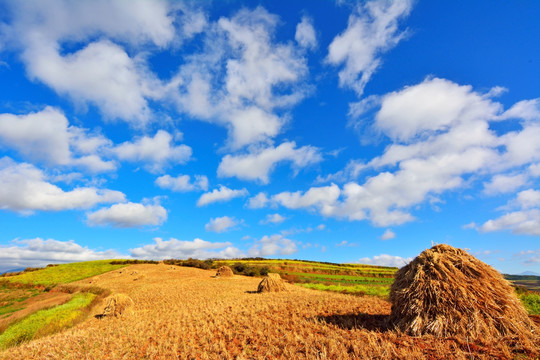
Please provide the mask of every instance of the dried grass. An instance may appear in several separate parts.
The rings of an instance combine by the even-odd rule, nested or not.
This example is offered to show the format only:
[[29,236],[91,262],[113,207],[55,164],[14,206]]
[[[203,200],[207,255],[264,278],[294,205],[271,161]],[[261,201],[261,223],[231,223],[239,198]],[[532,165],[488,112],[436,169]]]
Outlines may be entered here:
[[264,277],[260,283],[259,283],[257,292],[259,293],[272,292],[276,292],[285,291],[286,287],[284,283],[279,274],[275,273],[270,273]]
[[135,282],[128,276],[119,276],[115,271],[101,276],[100,284],[113,292],[126,294],[133,299],[132,315],[100,319],[92,317],[68,330],[0,352],[0,359],[58,359],[69,360],[92,359],[264,359],[444,359],[505,359],[538,357],[538,352],[527,352],[519,343],[502,340],[488,346],[479,341],[469,341],[431,336],[413,337],[380,325],[390,314],[391,303],[377,298],[362,297],[312,290],[290,285],[286,292],[269,293],[256,297],[248,291],[256,288],[260,280],[253,277],[235,276],[234,281],[216,281],[211,277],[216,271],[184,267],[178,267],[176,271],[170,271],[168,266],[147,264],[130,267],[145,275],[144,279]]
[[234,276],[234,274],[231,268],[227,266],[223,266],[218,269],[216,274],[215,277],[230,277]]
[[437,245],[423,252],[409,264],[402,268],[396,273],[395,280],[391,288],[390,299],[392,306],[390,321],[400,330],[412,336],[430,334],[439,337],[454,337],[468,341],[478,340],[487,343],[493,343],[505,338],[510,338],[522,344],[525,348],[534,349],[538,344],[538,330],[529,318],[526,312],[509,283],[494,269],[463,250],[454,248],[448,245]]

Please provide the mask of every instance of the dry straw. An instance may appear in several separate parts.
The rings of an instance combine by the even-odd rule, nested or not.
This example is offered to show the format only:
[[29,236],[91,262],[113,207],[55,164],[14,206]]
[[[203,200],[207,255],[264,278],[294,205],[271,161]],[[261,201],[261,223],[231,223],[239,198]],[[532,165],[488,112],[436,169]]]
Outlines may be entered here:
[[270,273],[264,277],[260,283],[259,283],[257,292],[261,293],[268,292],[276,292],[285,291],[286,289],[285,285],[279,274],[275,273]]
[[217,270],[216,277],[232,277],[234,274],[231,268],[227,266],[222,266]]
[[410,263],[397,272],[390,293],[392,308],[390,320],[400,330],[414,336],[425,334],[491,342],[507,336],[520,341],[525,347],[533,346],[538,337],[536,326],[532,323],[510,284],[494,269],[463,250],[446,245],[437,245],[423,252]]
[[128,308],[132,306],[134,302],[131,298],[124,294],[118,293],[120,294],[114,294],[105,299],[106,305],[102,312],[99,316],[100,317],[112,316],[117,317],[125,313]]

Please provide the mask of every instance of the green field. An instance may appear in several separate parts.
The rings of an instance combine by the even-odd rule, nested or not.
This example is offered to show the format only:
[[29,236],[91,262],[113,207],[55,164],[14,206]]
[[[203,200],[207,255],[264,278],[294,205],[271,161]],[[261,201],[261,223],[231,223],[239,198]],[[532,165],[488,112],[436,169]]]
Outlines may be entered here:
[[3,279],[13,283],[28,284],[50,286],[72,282],[94,276],[120,268],[128,265],[118,264],[112,265],[110,260],[98,260],[100,261],[81,262],[77,263],[61,264],[23,273],[15,276],[5,276]]
[[[250,268],[261,269],[270,272],[279,273],[281,277],[288,281],[307,288],[353,294],[361,296],[365,295],[376,296],[383,298],[387,297],[397,268],[355,264],[337,264],[295,260],[217,260],[213,262],[213,268],[225,265],[230,266],[236,273],[253,274],[257,275],[257,271],[249,270]],[[243,265],[248,269],[247,271],[238,271]]]

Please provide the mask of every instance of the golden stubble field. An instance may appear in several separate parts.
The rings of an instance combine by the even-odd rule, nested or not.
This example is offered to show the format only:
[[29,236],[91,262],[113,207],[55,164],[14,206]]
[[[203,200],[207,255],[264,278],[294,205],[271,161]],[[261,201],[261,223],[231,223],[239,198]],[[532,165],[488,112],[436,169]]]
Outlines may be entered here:
[[[63,332],[27,343],[0,353],[0,359],[352,359],[472,359],[515,358],[536,357],[530,353],[520,354],[519,345],[502,341],[495,344],[470,343],[455,339],[439,339],[431,337],[411,337],[386,328],[383,324],[390,312],[390,303],[376,298],[362,297],[317,291],[287,284],[287,292],[254,294],[260,279],[240,276],[229,278],[214,278],[215,270],[204,270],[160,264],[156,265],[134,265],[79,282],[109,289],[114,293],[128,294],[134,302],[131,310],[118,317],[106,317],[99,319],[91,316],[85,321]],[[104,305],[98,305],[92,315],[97,314]]]

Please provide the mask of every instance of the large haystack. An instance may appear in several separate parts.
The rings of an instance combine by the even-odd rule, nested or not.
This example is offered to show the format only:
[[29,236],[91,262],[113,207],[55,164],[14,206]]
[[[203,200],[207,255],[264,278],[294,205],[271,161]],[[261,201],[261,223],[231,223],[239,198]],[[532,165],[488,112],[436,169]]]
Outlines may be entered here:
[[396,273],[395,280],[391,288],[390,297],[392,304],[391,321],[399,329],[413,336],[428,334],[439,336],[451,336],[471,340],[493,341],[505,336],[517,337],[526,343],[538,341],[537,327],[532,323],[510,284],[493,268],[464,251],[447,245],[437,245],[423,252],[415,259]]
[[132,306],[134,302],[131,298],[124,294],[114,294],[105,299],[106,305],[99,317],[112,316],[117,317],[121,315],[126,312],[126,310]]
[[217,270],[216,277],[232,277],[234,274],[231,268],[227,266],[222,266]]
[[268,292],[276,292],[285,291],[286,287],[284,283],[279,274],[275,273],[268,273],[268,275],[264,277],[260,283],[259,283],[257,292],[261,293]]

